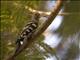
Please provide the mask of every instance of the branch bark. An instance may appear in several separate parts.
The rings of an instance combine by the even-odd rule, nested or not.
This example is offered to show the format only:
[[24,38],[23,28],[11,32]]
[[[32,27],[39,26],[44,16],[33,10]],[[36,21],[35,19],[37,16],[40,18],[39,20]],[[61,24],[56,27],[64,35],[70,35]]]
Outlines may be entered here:
[[54,7],[52,12],[48,18],[49,19],[45,21],[42,27],[41,25],[37,30],[38,31],[34,32],[32,37],[30,38],[29,39],[27,44],[26,41],[24,43],[22,47],[21,45],[21,47],[18,51],[17,53],[14,53],[9,56],[6,60],[14,60],[15,57],[21,53],[24,49],[28,48],[31,44],[31,43],[35,41],[37,37],[39,37],[41,34],[42,33],[44,32],[54,19],[58,14],[58,13],[60,10],[62,6],[64,1],[62,0],[57,0],[55,8]]

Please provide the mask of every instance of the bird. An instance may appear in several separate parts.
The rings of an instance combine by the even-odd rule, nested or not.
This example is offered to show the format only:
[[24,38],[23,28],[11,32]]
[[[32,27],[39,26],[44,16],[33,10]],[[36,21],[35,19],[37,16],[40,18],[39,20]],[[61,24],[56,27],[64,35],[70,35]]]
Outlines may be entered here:
[[26,25],[23,29],[16,41],[17,48],[16,49],[16,53],[20,47],[24,44],[24,43],[25,38],[27,42],[29,37],[30,38],[32,36],[33,32],[35,32],[38,27],[38,26],[40,15],[39,13],[34,13],[32,17],[32,20],[26,24]]

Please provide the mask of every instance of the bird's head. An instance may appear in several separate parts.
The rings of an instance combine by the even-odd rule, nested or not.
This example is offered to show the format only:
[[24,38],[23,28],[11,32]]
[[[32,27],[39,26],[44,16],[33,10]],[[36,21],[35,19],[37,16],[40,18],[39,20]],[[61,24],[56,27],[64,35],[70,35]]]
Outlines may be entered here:
[[38,13],[34,13],[32,19],[32,20],[37,21],[39,21],[40,17],[40,14]]

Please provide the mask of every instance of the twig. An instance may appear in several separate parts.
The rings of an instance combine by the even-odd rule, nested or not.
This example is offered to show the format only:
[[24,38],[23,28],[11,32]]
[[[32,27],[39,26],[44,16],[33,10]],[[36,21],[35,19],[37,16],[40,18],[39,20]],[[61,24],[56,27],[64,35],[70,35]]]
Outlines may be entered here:
[[[9,58],[5,60],[13,60],[17,55],[18,55],[25,49],[29,47],[31,44],[31,43],[35,41],[37,37],[39,37],[41,34],[42,33],[44,32],[54,19],[56,17],[62,6],[64,1],[62,0],[58,0],[56,4],[55,8],[53,8],[53,11],[48,18],[48,20],[46,20],[44,24],[42,25],[44,26],[40,26],[36,31],[37,32],[34,32],[32,37],[30,39],[29,37],[28,43],[24,42],[23,46],[21,46],[21,47],[18,51],[17,53],[13,54],[11,55],[13,56],[9,56]],[[12,58],[13,59],[11,59],[11,58]]]

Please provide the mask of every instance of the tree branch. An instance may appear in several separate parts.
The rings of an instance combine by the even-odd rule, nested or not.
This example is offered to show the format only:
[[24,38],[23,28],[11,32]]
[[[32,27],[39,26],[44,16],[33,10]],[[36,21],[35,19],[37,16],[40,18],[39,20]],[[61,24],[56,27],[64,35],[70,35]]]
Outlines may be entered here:
[[44,32],[54,19],[58,14],[58,13],[60,10],[62,6],[64,1],[62,0],[58,0],[56,3],[55,9],[54,7],[53,10],[49,17],[48,16],[48,20],[45,21],[42,27],[41,25],[36,31],[37,32],[34,32],[31,38],[30,37],[27,43],[26,44],[26,39],[23,45],[21,47],[17,52],[18,53],[14,53],[7,58],[6,60],[14,60],[15,57],[21,53],[24,49],[28,48],[31,44],[31,43],[35,41],[37,37],[39,37],[41,34],[42,33]]

